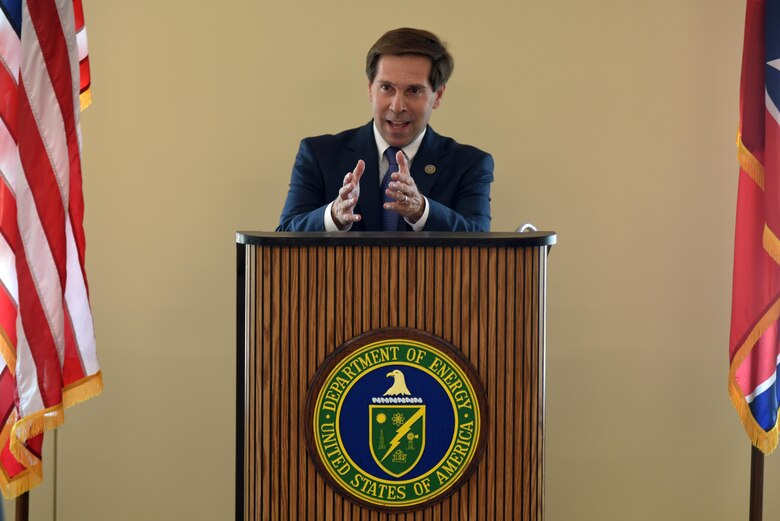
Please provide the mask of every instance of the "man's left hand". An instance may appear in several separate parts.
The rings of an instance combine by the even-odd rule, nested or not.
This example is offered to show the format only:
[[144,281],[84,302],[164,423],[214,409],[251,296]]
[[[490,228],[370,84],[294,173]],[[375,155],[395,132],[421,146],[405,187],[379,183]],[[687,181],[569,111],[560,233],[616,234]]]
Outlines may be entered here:
[[395,200],[395,202],[389,202],[384,204],[384,208],[396,211],[400,215],[410,222],[415,224],[422,216],[425,209],[425,198],[419,192],[413,179],[410,174],[408,164],[402,151],[398,150],[396,157],[399,167],[399,171],[392,174],[391,181],[386,192],[387,195]]

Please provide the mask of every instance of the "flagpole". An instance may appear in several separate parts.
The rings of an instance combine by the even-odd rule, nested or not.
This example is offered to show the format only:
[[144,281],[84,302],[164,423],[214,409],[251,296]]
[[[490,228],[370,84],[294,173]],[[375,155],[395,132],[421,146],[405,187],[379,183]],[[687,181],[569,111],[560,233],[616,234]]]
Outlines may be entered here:
[[29,515],[29,492],[26,492],[17,497],[15,504],[15,521],[28,521]]
[[762,521],[763,497],[764,456],[761,451],[751,444],[751,458],[750,481],[750,500],[749,521]]

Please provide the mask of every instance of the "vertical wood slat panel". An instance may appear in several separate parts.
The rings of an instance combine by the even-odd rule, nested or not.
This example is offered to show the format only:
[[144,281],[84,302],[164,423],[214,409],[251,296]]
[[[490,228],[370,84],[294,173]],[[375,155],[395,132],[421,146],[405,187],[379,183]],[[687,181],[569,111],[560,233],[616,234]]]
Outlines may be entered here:
[[[530,503],[529,508],[531,515],[535,515],[537,506],[536,495],[538,488],[538,476],[534,467],[537,463],[537,442],[539,438],[537,430],[538,424],[538,400],[532,400],[530,407],[531,422],[529,423],[533,428],[530,438],[529,455],[531,467]],[[530,324],[535,324],[537,319],[535,309],[537,300],[534,295],[536,291],[535,276],[535,258],[533,250],[527,250],[528,264],[531,268],[527,273],[527,281],[531,288],[529,295]],[[539,353],[529,349],[531,364],[528,371],[531,382],[530,391],[531,396],[538,396],[539,368]],[[528,345],[532,345],[537,337],[537,331],[535,327],[529,327]]]
[[[504,249],[469,247],[444,248],[410,247],[319,247],[288,248],[261,246],[248,248],[254,261],[255,300],[246,309],[255,325],[247,328],[245,419],[244,519],[322,519],[375,521],[517,519],[543,519],[543,476],[544,354],[538,350],[543,336],[544,279],[539,276],[546,248]],[[345,341],[377,327],[410,327],[429,331],[457,346],[477,369],[488,396],[489,409],[485,424],[489,443],[479,467],[464,486],[439,504],[405,514],[388,514],[361,507],[337,495],[317,474],[307,454],[301,420],[308,384],[324,358]]]
[[260,506],[262,510],[261,519],[268,521],[271,517],[271,476],[270,450],[268,442],[270,438],[270,394],[269,390],[272,376],[270,355],[272,340],[272,304],[273,300],[272,289],[272,282],[278,280],[278,274],[273,273],[273,269],[277,266],[272,263],[271,248],[265,248],[264,255],[265,259],[263,303],[264,310],[263,317],[263,334],[260,340],[262,344],[262,353],[260,373],[264,376],[258,384],[259,391],[262,397],[261,414],[256,420],[262,427],[261,455],[262,461],[262,471],[261,475],[263,500]]
[[272,306],[272,319],[269,352],[270,365],[273,369],[270,374],[269,391],[270,415],[260,420],[270,424],[269,442],[269,462],[271,467],[270,480],[270,521],[279,521],[281,493],[280,486],[280,474],[281,468],[279,439],[280,435],[280,375],[281,344],[282,315],[286,315],[281,298],[283,260],[280,254],[288,249],[283,247],[274,254],[273,271],[272,299],[274,303],[281,303],[277,306]]
[[[523,429],[521,453],[523,462],[528,462],[522,466],[523,484],[523,505],[522,515],[526,518],[530,518],[531,494],[531,485],[533,478],[530,466],[531,433],[527,430]],[[522,401],[523,425],[530,425],[533,420],[531,412],[532,384],[530,371],[532,371],[531,354],[529,350],[522,350],[522,372],[520,389],[522,393]],[[530,289],[529,279],[531,273],[528,253],[524,252],[523,272],[524,286],[526,290],[523,294],[523,317],[530,317],[532,301],[530,297]],[[527,345],[530,341],[530,329],[524,324],[521,333],[521,345]]]
[[[318,355],[316,365],[320,366],[331,352],[329,335],[332,322],[333,307],[330,300],[329,273],[331,261],[329,257],[330,249],[321,246],[316,248],[318,257],[316,290],[317,302],[316,314],[318,319],[316,337]],[[315,470],[318,509],[317,513],[318,519],[325,521],[334,521],[333,515],[335,494],[332,489],[323,482]]]
[[[308,350],[307,365],[308,372],[307,385],[311,382],[321,358],[320,345],[317,340],[317,333],[319,325],[320,310],[317,291],[312,291],[312,288],[317,288],[319,283],[317,279],[319,260],[317,247],[308,247],[309,264],[305,267],[309,278],[308,298],[309,320],[307,324],[300,324],[303,329],[308,323],[307,340]],[[322,507],[321,502],[317,500],[322,497],[323,484],[317,475],[313,462],[307,459],[307,494],[308,500],[307,519],[316,519]]]
[[[544,365],[544,358],[545,354],[543,349],[532,349],[536,359],[535,366],[535,384],[534,417],[536,422],[534,426],[535,446],[533,450],[533,466],[535,478],[532,496],[535,508],[533,510],[537,519],[542,519],[543,501],[543,495],[544,491],[542,470],[544,453],[544,378],[545,374]],[[544,325],[542,318],[544,308],[538,306],[543,293],[540,284],[540,252],[536,250],[529,250],[533,259],[533,275],[532,279],[533,287],[533,318],[530,323],[533,330],[531,345],[537,346],[541,345],[541,336]]]
[[[251,437],[256,431],[256,425],[251,424],[248,412],[259,410],[259,405],[257,399],[256,387],[246,379],[246,373],[258,374],[259,368],[256,360],[258,349],[247,349],[242,346],[245,367],[244,374],[243,392],[245,398],[242,413],[245,417],[245,424],[250,428],[244,429],[243,438],[244,461],[248,462],[242,470],[245,484],[245,490],[258,490],[257,471],[259,464],[257,457],[257,440]],[[245,260],[245,276],[244,287],[245,317],[243,321],[245,333],[244,343],[248,346],[255,346],[257,341],[257,328],[258,322],[262,323],[262,308],[258,306],[258,295],[262,293],[262,286],[263,280],[258,271],[258,251],[263,252],[258,248],[245,248],[244,252]],[[239,507],[243,513],[244,519],[258,519],[255,509],[256,503],[248,500],[245,491],[242,491],[242,503]]]
[[[474,309],[474,303],[471,298],[477,295],[478,289],[471,287],[472,275],[472,261],[471,248],[464,248],[461,255],[463,266],[460,306],[461,322],[461,328],[460,341],[458,345],[465,356],[473,363],[474,359],[470,355],[469,343],[470,337],[469,330],[472,319],[468,309]],[[464,521],[470,519],[473,514],[470,510],[471,499],[476,493],[474,482],[471,478],[459,491],[461,495],[460,509],[461,517]]]
[[414,298],[417,303],[416,308],[416,314],[413,327],[425,330],[426,309],[428,306],[426,296],[430,297],[426,291],[426,287],[427,281],[426,277],[427,253],[428,249],[423,247],[416,247],[416,265],[415,263],[416,272],[415,276],[417,283],[414,289]]
[[492,411],[488,416],[488,436],[487,459],[495,463],[491,465],[485,465],[486,473],[486,489],[483,498],[487,511],[487,519],[496,519],[497,504],[498,500],[496,493],[496,470],[500,462],[499,455],[496,449],[497,437],[499,433],[496,428],[497,418],[502,412],[497,409],[497,371],[496,360],[499,347],[496,341],[497,318],[495,312],[497,308],[497,289],[496,280],[497,276],[496,253],[495,249],[483,249],[480,253],[482,272],[486,275],[483,279],[485,286],[482,292],[485,302],[484,310],[486,333],[481,334],[481,344],[480,349],[485,355],[486,378],[483,382]]
[[302,405],[299,399],[299,368],[296,355],[300,352],[297,323],[289,318],[300,316],[299,298],[300,272],[298,268],[300,251],[297,247],[290,250],[290,273],[288,292],[290,300],[290,313],[287,321],[289,325],[288,330],[289,342],[284,349],[288,366],[289,409],[287,411],[287,420],[288,424],[287,435],[288,458],[287,481],[288,495],[287,506],[289,519],[300,519],[297,499],[302,494],[298,485],[297,473],[300,463],[299,439],[298,433],[302,427],[299,423],[299,417],[296,413]]
[[492,299],[494,310],[491,314],[491,320],[495,322],[493,326],[494,336],[487,344],[495,347],[495,354],[493,358],[494,392],[494,398],[492,402],[494,411],[492,425],[493,431],[494,451],[496,455],[496,464],[493,468],[493,477],[494,487],[492,493],[495,498],[495,508],[494,519],[501,519],[504,513],[505,502],[512,499],[504,494],[504,469],[498,466],[499,461],[504,458],[503,441],[507,436],[506,421],[507,412],[504,397],[506,365],[506,350],[507,344],[505,334],[505,286],[497,281],[506,281],[506,249],[490,252],[492,259],[491,265],[493,269],[494,278],[491,282],[491,291],[495,292]]
[[[431,302],[431,310],[427,315],[431,316],[431,321],[428,326],[427,330],[437,336],[443,337],[444,301],[444,249],[441,247],[436,247],[428,250],[433,256],[432,262],[428,262],[429,272],[428,291],[433,291],[433,296],[428,297]],[[432,506],[432,513],[431,517],[433,521],[439,521],[443,519],[443,511],[441,502]]]
[[277,380],[278,384],[276,395],[279,401],[277,408],[278,414],[274,415],[278,422],[276,432],[277,445],[273,449],[278,456],[278,519],[282,520],[291,519],[289,511],[289,502],[290,492],[289,488],[290,454],[289,442],[290,438],[289,425],[289,407],[284,406],[290,402],[290,369],[289,360],[290,338],[290,318],[292,314],[292,300],[289,292],[292,276],[292,271],[290,261],[290,248],[282,248],[280,259],[281,280],[279,285],[280,323],[278,356],[278,366],[280,370]]
[[506,406],[506,424],[507,434],[504,438],[503,451],[506,461],[510,463],[509,472],[505,472],[505,478],[504,497],[510,500],[505,502],[504,519],[508,520],[515,519],[514,484],[517,479],[516,471],[511,462],[515,461],[514,445],[512,441],[516,436],[517,429],[514,394],[515,380],[514,376],[515,366],[514,332],[516,326],[515,321],[517,313],[515,296],[516,258],[516,252],[513,248],[506,251],[506,277],[504,287],[507,288],[506,294],[505,317],[506,326],[505,335],[505,365],[506,369],[503,373],[506,379],[504,390],[504,398]]
[[[304,325],[308,323],[310,311],[306,297],[309,285],[308,271],[306,268],[309,262],[308,249],[300,247],[297,268],[299,283],[297,297],[299,304],[299,327],[296,328],[298,341],[298,352],[292,354],[296,355],[298,367],[298,376],[297,391],[299,406],[300,411],[305,405],[305,397],[309,379],[307,370],[309,347],[307,333]],[[308,459],[305,454],[305,448],[299,435],[298,438],[298,449],[299,465],[297,470],[298,498],[298,519],[306,519],[308,515],[308,472],[309,466]],[[302,432],[303,427],[301,423],[298,432]],[[300,415],[296,415],[301,420]]]
[[[472,363],[474,364],[487,391],[492,380],[491,376],[488,372],[486,341],[488,308],[486,295],[488,270],[487,265],[487,252],[483,249],[473,248],[472,253],[472,278],[477,286],[475,305],[471,308],[473,317],[470,333],[472,340],[470,350]],[[487,515],[489,502],[487,495],[488,467],[492,468],[492,464],[480,464],[477,470],[476,493],[471,499],[470,510],[471,517],[476,519],[478,514],[487,519],[493,519]],[[487,430],[488,444],[485,456],[485,461],[492,462],[491,451],[490,429]],[[488,418],[483,420],[483,427],[489,426],[491,419],[494,415],[493,407],[489,407]],[[476,314],[472,311],[476,309]]]
[[[452,308],[451,312],[452,320],[451,335],[450,340],[453,345],[460,346],[461,330],[461,316],[462,311],[461,298],[461,292],[465,279],[463,268],[463,248],[452,249],[453,263],[451,284],[452,300]],[[448,500],[450,504],[450,516],[453,521],[460,521],[461,517],[461,512],[463,512],[468,490],[468,482],[463,487],[459,488]]]

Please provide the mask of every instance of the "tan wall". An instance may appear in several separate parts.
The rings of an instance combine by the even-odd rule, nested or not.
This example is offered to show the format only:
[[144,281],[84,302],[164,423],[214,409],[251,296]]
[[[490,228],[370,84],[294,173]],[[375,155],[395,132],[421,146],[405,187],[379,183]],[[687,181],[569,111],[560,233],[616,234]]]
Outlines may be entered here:
[[[507,231],[528,220],[560,235],[550,258],[547,421],[547,520],[730,520],[747,518],[749,445],[726,394],[732,244],[737,172],[734,146],[745,3],[732,0],[507,2],[444,0],[422,2],[183,2],[85,0],[95,103],[83,116],[88,274],[106,389],[101,397],[70,410],[59,435],[57,521],[220,520],[232,517],[234,478],[234,231],[275,228],[299,138],[360,125],[370,117],[362,66],[366,48],[385,30],[404,25],[428,27],[450,43],[457,71],[432,122],[437,131],[493,152],[497,164],[493,198],[493,231]],[[52,519],[52,492],[33,494],[33,519]],[[776,455],[767,460],[767,491],[778,486],[780,464]],[[780,497],[767,494],[765,519],[780,516]]]

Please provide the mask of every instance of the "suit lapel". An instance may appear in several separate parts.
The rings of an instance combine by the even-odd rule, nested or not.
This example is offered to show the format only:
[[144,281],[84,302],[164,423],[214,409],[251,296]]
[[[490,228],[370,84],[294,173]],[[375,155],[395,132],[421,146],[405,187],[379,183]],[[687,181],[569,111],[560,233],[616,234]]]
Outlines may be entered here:
[[433,186],[441,175],[444,169],[442,162],[443,152],[442,141],[429,125],[420,147],[413,161],[410,173],[421,194],[428,197]]

